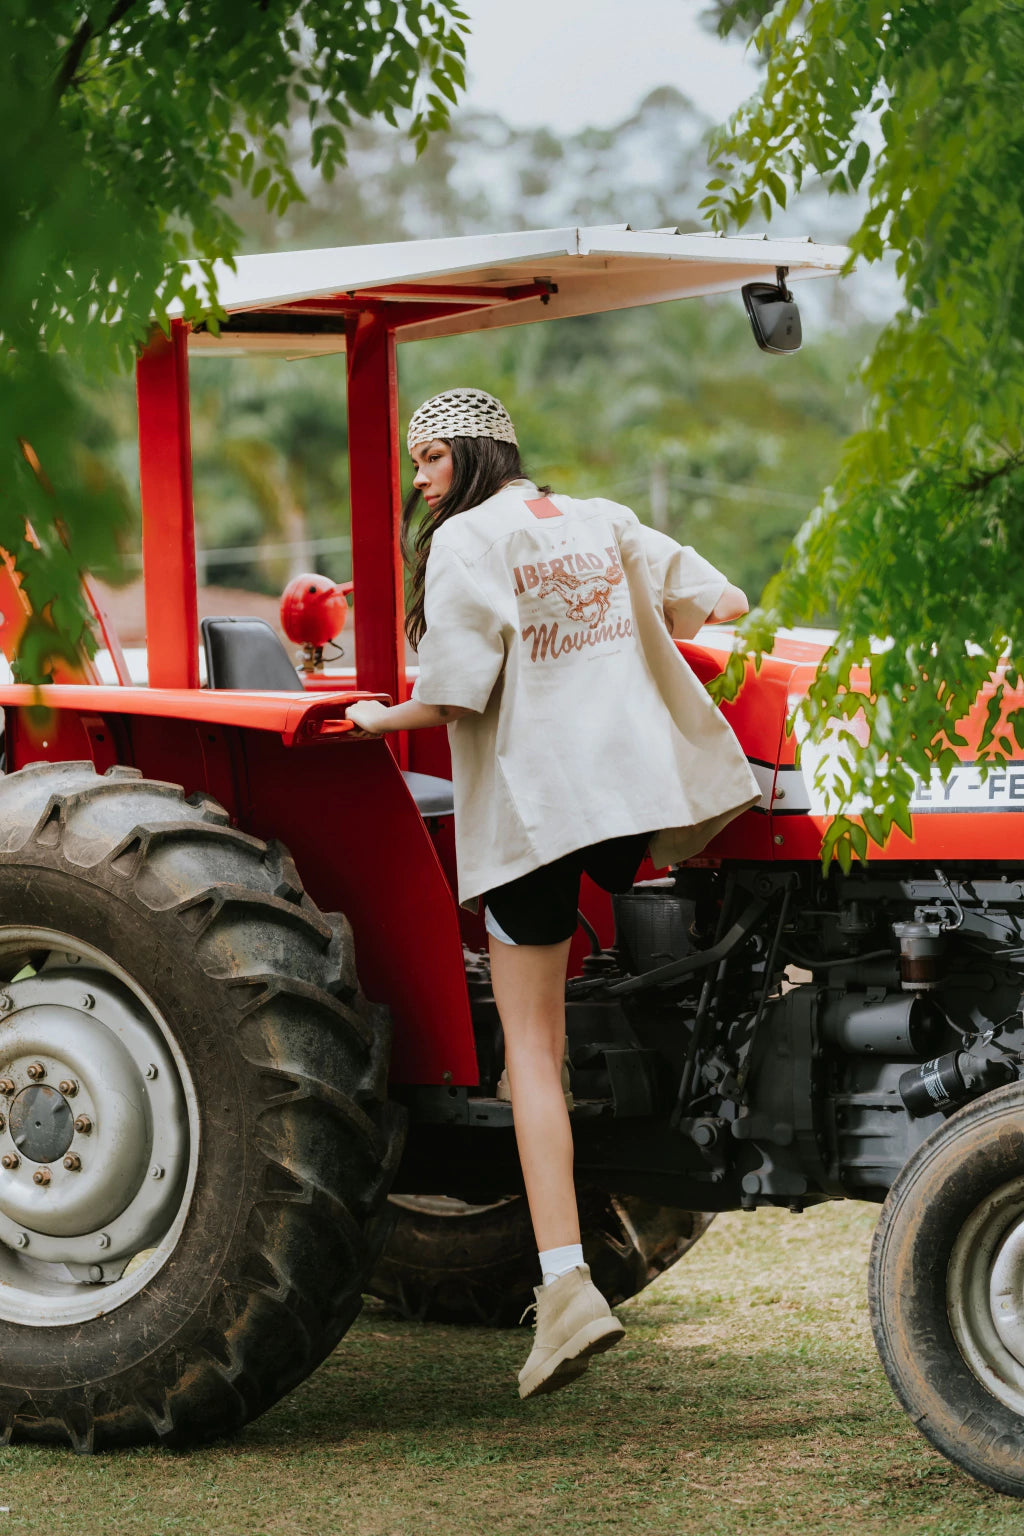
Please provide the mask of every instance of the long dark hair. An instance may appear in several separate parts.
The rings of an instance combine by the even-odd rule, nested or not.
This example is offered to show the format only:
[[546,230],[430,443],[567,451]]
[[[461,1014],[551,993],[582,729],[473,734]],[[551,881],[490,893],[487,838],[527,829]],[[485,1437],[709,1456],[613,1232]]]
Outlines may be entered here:
[[[421,500],[420,492],[414,487],[403,504],[401,527],[401,549],[410,577],[406,609],[405,632],[411,646],[417,648],[426,629],[424,610],[424,590],[426,566],[434,533],[445,521],[489,499],[511,481],[524,476],[518,446],[488,437],[456,437],[436,440],[447,442],[451,452],[453,469],[449,490],[434,512],[417,521]],[[549,488],[543,487],[540,492],[546,495]]]

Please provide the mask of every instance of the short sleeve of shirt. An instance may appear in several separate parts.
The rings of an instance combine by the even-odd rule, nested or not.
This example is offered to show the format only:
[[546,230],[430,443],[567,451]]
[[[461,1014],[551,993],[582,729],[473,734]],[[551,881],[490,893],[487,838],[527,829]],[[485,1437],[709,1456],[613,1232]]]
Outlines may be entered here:
[[424,609],[427,628],[421,640],[418,653],[419,673],[411,697],[426,704],[455,706],[483,713],[504,664],[505,652],[499,617],[487,600],[469,566],[458,554],[442,545],[435,545],[428,557],[425,582]]
[[681,546],[667,535],[644,524],[639,524],[643,546],[655,591],[661,595],[662,604],[675,638],[692,638],[705,622],[721,597],[727,585],[727,578],[690,546]]

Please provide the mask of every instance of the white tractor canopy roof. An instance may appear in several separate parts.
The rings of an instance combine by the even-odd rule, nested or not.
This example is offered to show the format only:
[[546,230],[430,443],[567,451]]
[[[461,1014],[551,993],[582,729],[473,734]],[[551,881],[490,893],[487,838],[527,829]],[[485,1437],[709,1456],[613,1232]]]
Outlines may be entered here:
[[[620,309],[694,296],[739,290],[747,281],[775,282],[777,267],[786,268],[789,281],[837,274],[848,260],[848,249],[799,238],[772,239],[759,235],[723,236],[666,229],[635,231],[627,225],[518,232],[240,256],[235,272],[220,264],[217,269],[218,299],[230,318],[217,337],[203,329],[190,334],[192,351],[226,355],[255,351],[296,357],[344,351],[346,330],[358,314],[381,308],[394,326],[399,340],[417,340]],[[202,287],[201,270],[193,263],[196,281]]]

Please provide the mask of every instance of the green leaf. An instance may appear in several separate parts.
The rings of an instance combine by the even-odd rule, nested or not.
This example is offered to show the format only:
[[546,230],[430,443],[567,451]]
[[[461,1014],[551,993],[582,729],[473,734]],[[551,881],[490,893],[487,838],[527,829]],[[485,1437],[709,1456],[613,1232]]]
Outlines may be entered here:
[[780,176],[769,167],[765,172],[765,178],[773,196],[781,209],[786,209],[787,193],[785,184]]
[[870,153],[867,143],[862,140],[857,146],[848,166],[848,174],[850,183],[855,190],[859,187],[870,162]]
[[457,93],[453,83],[444,72],[434,72],[431,77],[434,83],[442,93],[446,97],[453,103],[457,102]]
[[861,814],[863,823],[867,833],[875,844],[881,847],[885,844],[887,834],[880,816],[873,810],[865,809]]
[[843,870],[848,873],[851,866],[851,853],[848,835],[850,824],[847,818],[837,815],[830,822],[823,837],[820,857],[823,874],[827,875],[831,864],[834,860],[838,862]]
[[908,801],[900,800],[893,804],[893,822],[910,840],[913,836],[913,826]]

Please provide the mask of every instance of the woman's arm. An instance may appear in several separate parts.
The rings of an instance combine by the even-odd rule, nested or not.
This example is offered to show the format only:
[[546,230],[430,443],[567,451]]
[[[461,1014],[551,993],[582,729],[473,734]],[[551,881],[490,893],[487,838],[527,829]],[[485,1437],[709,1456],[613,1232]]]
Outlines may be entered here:
[[704,624],[730,622],[748,611],[749,604],[741,589],[727,582],[724,574],[689,546],[681,545],[667,534],[639,522],[632,513],[628,513],[629,522],[623,530],[624,537],[638,542],[656,593],[660,593],[666,625],[675,638],[693,638]]
[[709,623],[721,623],[736,620],[749,611],[749,603],[743,591],[732,584],[727,584],[725,590],[706,620]]
[[411,699],[402,704],[390,707],[373,700],[365,700],[349,706],[345,717],[357,726],[357,735],[369,737],[402,730],[412,730],[444,724],[475,712],[465,707],[427,704]]

